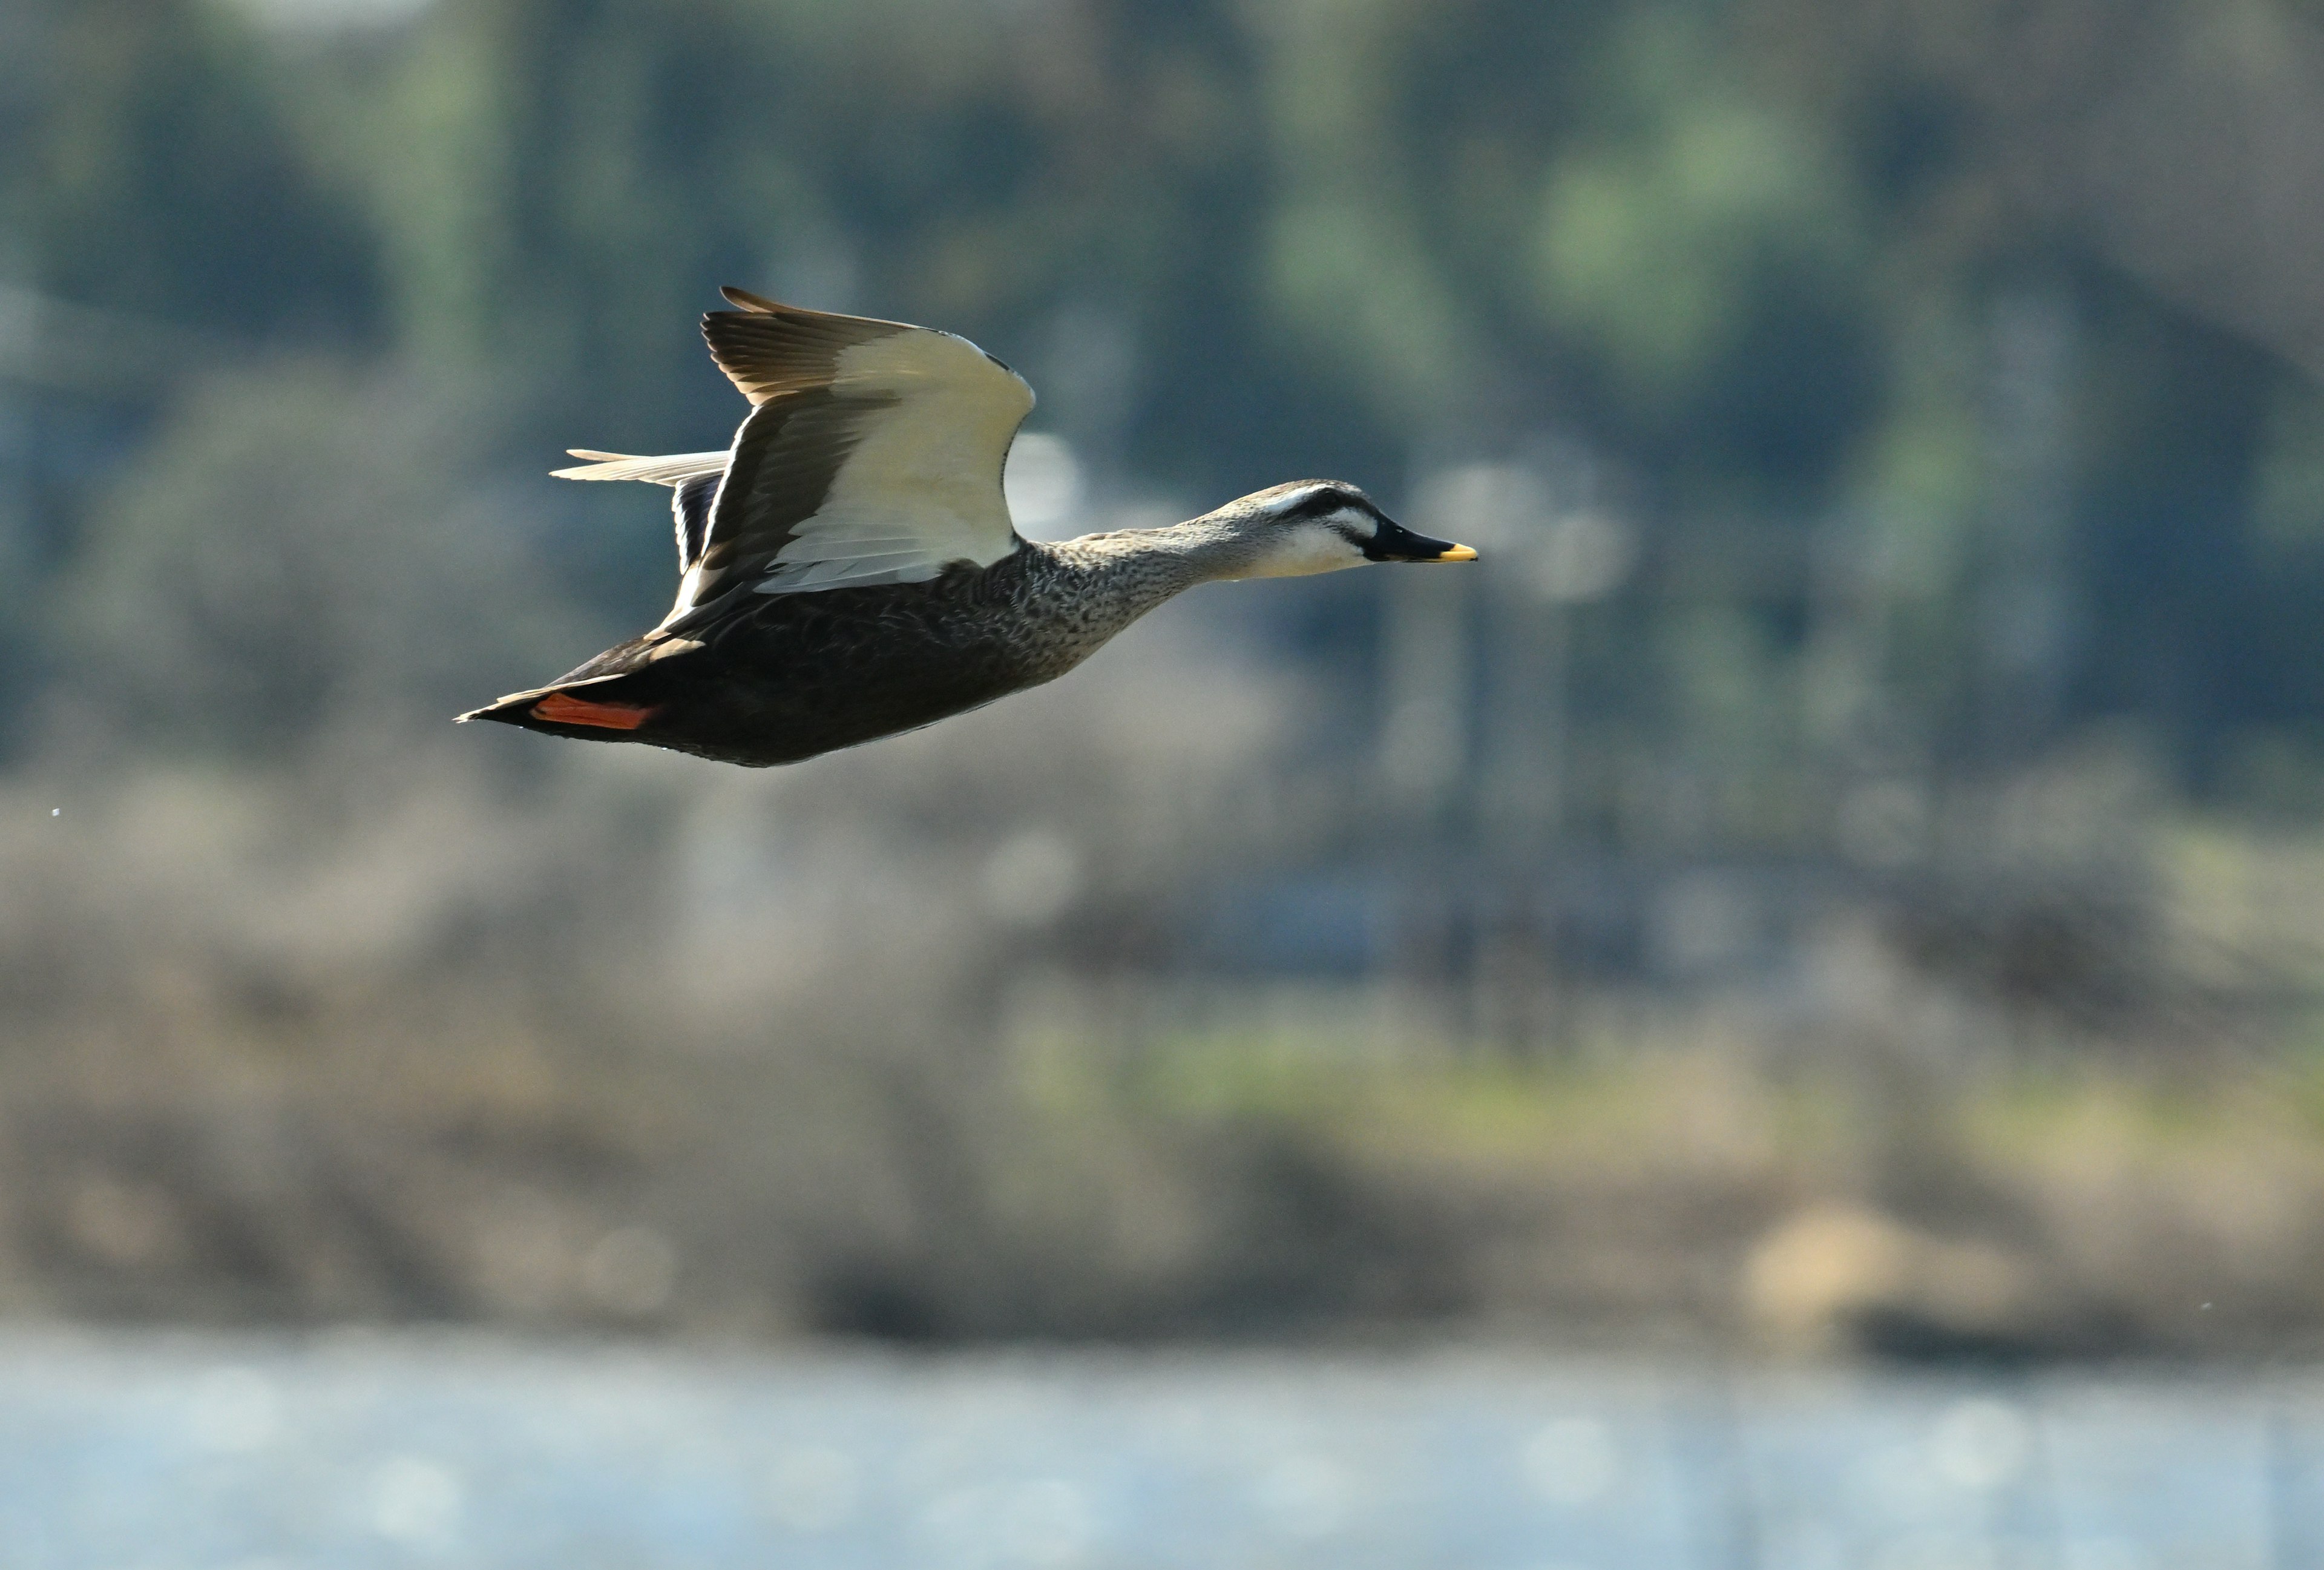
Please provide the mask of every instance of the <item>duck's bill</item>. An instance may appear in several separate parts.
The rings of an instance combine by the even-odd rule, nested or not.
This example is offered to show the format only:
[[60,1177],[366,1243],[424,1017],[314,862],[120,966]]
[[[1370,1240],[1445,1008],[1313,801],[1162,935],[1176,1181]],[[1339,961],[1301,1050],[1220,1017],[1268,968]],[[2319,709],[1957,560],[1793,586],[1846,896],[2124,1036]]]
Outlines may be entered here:
[[1478,553],[1469,546],[1425,537],[1393,522],[1383,521],[1365,553],[1369,560],[1403,562],[1465,561],[1477,559]]

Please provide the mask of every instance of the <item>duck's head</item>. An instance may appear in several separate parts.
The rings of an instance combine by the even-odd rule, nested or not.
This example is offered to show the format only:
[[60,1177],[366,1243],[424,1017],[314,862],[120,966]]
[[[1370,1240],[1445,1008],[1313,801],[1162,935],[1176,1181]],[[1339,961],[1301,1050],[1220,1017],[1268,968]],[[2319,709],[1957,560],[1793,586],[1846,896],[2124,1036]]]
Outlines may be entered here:
[[1234,536],[1240,559],[1234,577],[1306,576],[1379,562],[1437,562],[1474,560],[1478,553],[1468,546],[1421,536],[1389,519],[1360,488],[1335,480],[1305,480],[1277,485],[1241,498],[1211,515]]

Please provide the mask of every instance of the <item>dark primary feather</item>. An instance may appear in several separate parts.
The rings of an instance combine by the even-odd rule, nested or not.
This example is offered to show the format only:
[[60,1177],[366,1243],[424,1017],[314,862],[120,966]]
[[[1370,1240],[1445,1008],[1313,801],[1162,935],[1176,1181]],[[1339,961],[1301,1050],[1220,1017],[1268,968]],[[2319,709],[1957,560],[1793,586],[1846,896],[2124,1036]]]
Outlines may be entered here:
[[702,319],[702,332],[715,361],[741,392],[756,405],[788,392],[827,386],[836,373],[837,357],[848,348],[910,329],[901,324],[816,312],[782,305],[730,288],[723,291],[731,301],[747,308],[741,311],[709,312]]

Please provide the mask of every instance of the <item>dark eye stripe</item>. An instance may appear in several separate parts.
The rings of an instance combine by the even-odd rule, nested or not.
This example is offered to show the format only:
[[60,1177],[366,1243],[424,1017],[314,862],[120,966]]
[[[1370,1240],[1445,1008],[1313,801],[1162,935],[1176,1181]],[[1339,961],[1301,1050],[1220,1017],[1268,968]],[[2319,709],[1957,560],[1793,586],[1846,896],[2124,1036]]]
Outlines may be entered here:
[[1287,520],[1306,520],[1323,517],[1352,507],[1361,508],[1357,499],[1343,492],[1329,487],[1319,487],[1303,496],[1282,515]]

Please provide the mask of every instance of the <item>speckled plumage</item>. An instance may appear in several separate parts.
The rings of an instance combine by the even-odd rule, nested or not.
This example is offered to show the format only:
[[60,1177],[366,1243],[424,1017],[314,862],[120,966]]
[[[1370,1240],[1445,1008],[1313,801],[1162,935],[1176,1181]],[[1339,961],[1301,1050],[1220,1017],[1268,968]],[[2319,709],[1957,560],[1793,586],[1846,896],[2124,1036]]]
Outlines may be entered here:
[[654,714],[636,729],[619,731],[538,718],[528,711],[540,691],[507,697],[476,716],[579,739],[644,743],[745,766],[778,765],[922,726],[1066,674],[1134,620],[1201,578],[1201,559],[1150,531],[1048,544],[1029,541],[991,568],[956,567],[934,581],[771,596],[740,589],[669,625],[612,649],[549,685],[597,701],[650,707]]

